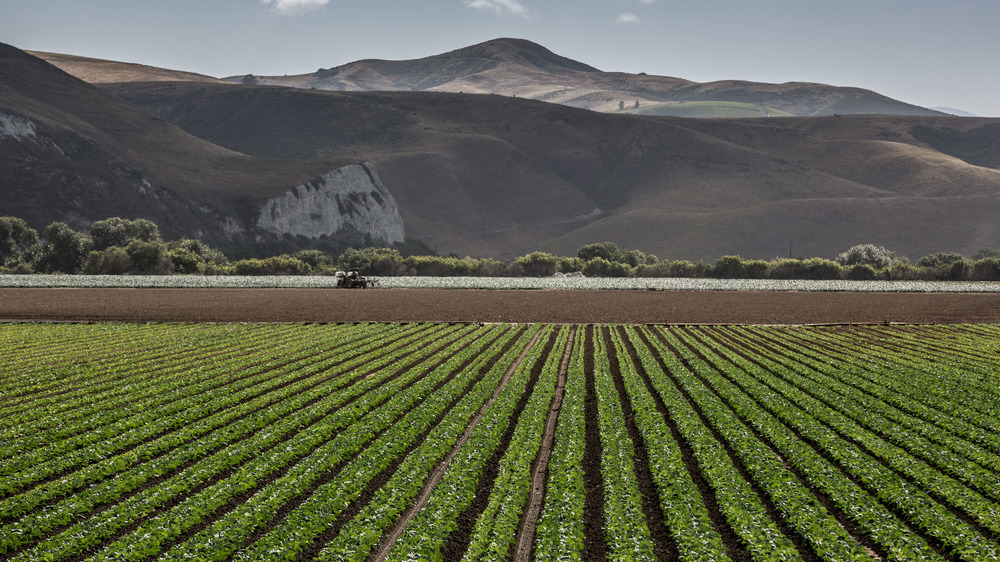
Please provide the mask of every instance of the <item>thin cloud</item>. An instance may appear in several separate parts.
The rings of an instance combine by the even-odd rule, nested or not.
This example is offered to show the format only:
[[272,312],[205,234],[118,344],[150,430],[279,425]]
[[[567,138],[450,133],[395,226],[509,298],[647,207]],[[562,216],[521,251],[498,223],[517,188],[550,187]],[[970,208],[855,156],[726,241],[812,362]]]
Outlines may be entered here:
[[463,0],[466,7],[494,12],[499,15],[514,15],[526,18],[530,17],[530,12],[528,8],[516,0]]
[[623,24],[637,24],[641,23],[639,17],[632,13],[621,13],[616,20],[616,23]]
[[294,15],[308,12],[319,9],[328,4],[330,0],[261,0],[261,4],[270,8],[277,13],[285,15]]

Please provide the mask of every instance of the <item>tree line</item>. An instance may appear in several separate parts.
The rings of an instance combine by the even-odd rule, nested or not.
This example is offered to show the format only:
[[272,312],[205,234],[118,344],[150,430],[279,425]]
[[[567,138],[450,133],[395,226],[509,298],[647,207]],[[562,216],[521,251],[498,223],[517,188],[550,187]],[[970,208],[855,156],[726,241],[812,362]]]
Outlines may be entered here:
[[563,274],[580,274],[590,277],[688,277],[692,278],[908,280],[1000,281],[1000,248],[983,248],[970,258],[954,252],[935,252],[910,263],[909,259],[874,243],[853,246],[832,260],[817,257],[806,259],[778,258],[769,261],[728,255],[711,262],[661,259],[638,250],[621,249],[613,242],[592,243],[579,247],[575,256],[558,256],[538,250],[506,262],[488,258],[429,255],[402,255],[397,249],[381,247],[349,248],[335,256],[314,248],[262,258],[231,260],[221,251],[189,237],[165,242],[156,223],[146,219],[109,218],[93,222],[88,232],[79,232],[62,222],[53,222],[38,232],[20,218],[0,216],[0,273],[131,274],[271,275],[331,275],[338,271],[357,269],[369,275],[472,276],[494,277],[519,276],[546,277]]

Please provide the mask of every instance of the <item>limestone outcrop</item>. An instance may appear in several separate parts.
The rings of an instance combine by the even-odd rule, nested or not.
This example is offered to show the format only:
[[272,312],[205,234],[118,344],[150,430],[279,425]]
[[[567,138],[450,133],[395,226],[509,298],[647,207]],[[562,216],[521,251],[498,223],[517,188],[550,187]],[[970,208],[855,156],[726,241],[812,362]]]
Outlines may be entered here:
[[400,215],[394,198],[379,178],[373,164],[365,162],[339,168],[293,188],[282,195],[268,200],[261,209],[256,225],[260,229],[278,236],[290,235],[314,239],[336,236],[340,233],[350,231],[390,244],[403,242],[404,236],[403,220]]

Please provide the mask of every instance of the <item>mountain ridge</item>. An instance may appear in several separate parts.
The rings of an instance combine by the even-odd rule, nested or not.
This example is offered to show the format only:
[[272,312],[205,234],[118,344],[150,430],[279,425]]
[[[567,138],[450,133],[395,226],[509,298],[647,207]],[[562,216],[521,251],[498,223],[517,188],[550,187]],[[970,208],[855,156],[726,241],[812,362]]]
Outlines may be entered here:
[[[364,59],[305,74],[277,76],[241,75],[222,78],[227,82],[339,91],[429,91],[509,95],[605,112],[613,112],[626,107],[687,102],[748,103],[800,116],[848,114],[943,115],[941,112],[905,103],[866,89],[804,82],[773,84],[739,80],[723,80],[701,83],[675,77],[602,71],[589,65],[557,54],[543,46],[525,39],[499,38],[432,56],[406,60]],[[37,54],[70,73],[94,83],[164,80],[177,71],[153,72],[150,66],[145,77],[139,65],[44,53]],[[712,117],[717,114],[708,109],[704,114],[688,115]],[[194,80],[211,82],[196,74]]]
[[[1000,242],[1000,120],[931,116],[856,115],[738,119],[689,119],[599,112],[512,96],[441,92],[345,92],[203,81],[107,83],[96,89],[27,54],[16,56],[0,48],[0,111],[29,119],[51,140],[63,133],[79,140],[81,158],[61,159],[51,151],[24,153],[18,164],[0,163],[0,183],[5,184],[2,215],[21,208],[33,226],[50,219],[56,206],[64,217],[92,220],[114,214],[134,218],[145,210],[125,197],[108,196],[102,182],[125,194],[152,188],[165,199],[183,197],[191,206],[147,217],[190,236],[226,225],[227,216],[252,223],[267,200],[282,197],[338,167],[370,161],[395,202],[406,235],[444,253],[506,259],[539,249],[571,256],[580,245],[607,240],[669,259],[715,259],[727,253],[769,259],[795,248],[798,257],[831,257],[857,243],[873,242],[914,257],[937,251],[971,252]],[[0,136],[6,155],[37,146],[17,137],[32,127],[18,121]],[[315,242],[294,237],[271,240],[271,248],[291,249]],[[71,195],[55,190],[52,169],[75,183]],[[263,251],[251,235],[242,252]],[[199,205],[226,211],[201,217]],[[84,150],[91,142],[104,152]],[[356,244],[373,243],[358,235]]]

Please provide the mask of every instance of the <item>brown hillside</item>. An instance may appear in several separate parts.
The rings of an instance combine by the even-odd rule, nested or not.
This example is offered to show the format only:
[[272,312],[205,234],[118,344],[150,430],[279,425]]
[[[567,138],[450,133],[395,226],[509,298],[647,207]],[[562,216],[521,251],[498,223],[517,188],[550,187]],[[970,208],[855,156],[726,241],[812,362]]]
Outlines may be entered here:
[[[533,99],[606,112],[616,111],[622,101],[630,108],[637,102],[641,105],[696,101],[749,103],[769,107],[796,115],[868,114],[940,115],[935,111],[911,105],[860,88],[844,88],[812,83],[767,84],[743,81],[721,81],[701,84],[678,78],[603,71],[555,54],[541,46],[526,40],[505,38],[494,40],[435,56],[405,61],[363,60],[303,75],[255,77],[260,84],[342,91],[433,91],[459,93],[492,93]],[[241,81],[245,77],[230,77],[229,81]]]
[[185,71],[171,70],[140,64],[121,62],[62,54],[34,51],[25,52],[46,61],[67,73],[91,84],[97,84],[121,82],[168,81],[190,81],[218,83],[223,80],[204,75]]
[[995,218],[1000,210],[1000,171],[962,161],[960,151],[950,155],[920,139],[930,132],[964,131],[970,135],[993,134],[997,120],[944,117],[857,116],[744,120],[704,120],[605,114],[504,96],[419,92],[343,93],[267,87],[149,83],[114,85],[112,91],[188,131],[223,146],[257,156],[301,158],[327,154],[356,154],[375,163],[398,202],[409,234],[448,254],[509,257],[541,247],[567,254],[586,243],[607,240],[672,259],[714,259],[727,252],[764,258],[787,254],[790,242],[796,255],[832,256],[857,242],[878,242],[915,258],[941,249],[972,254],[980,247],[1000,245]]
[[164,233],[171,236],[203,234],[206,240],[219,241],[223,236],[222,216],[238,217],[257,200],[280,193],[344,163],[342,158],[320,158],[307,160],[271,159],[249,156],[204,141],[23,51],[0,43],[0,115],[32,132],[21,136],[0,134],[4,157],[0,165],[0,181],[3,185],[0,214],[20,216],[37,228],[57,219],[82,228],[92,221],[114,215],[152,218],[162,225]]

